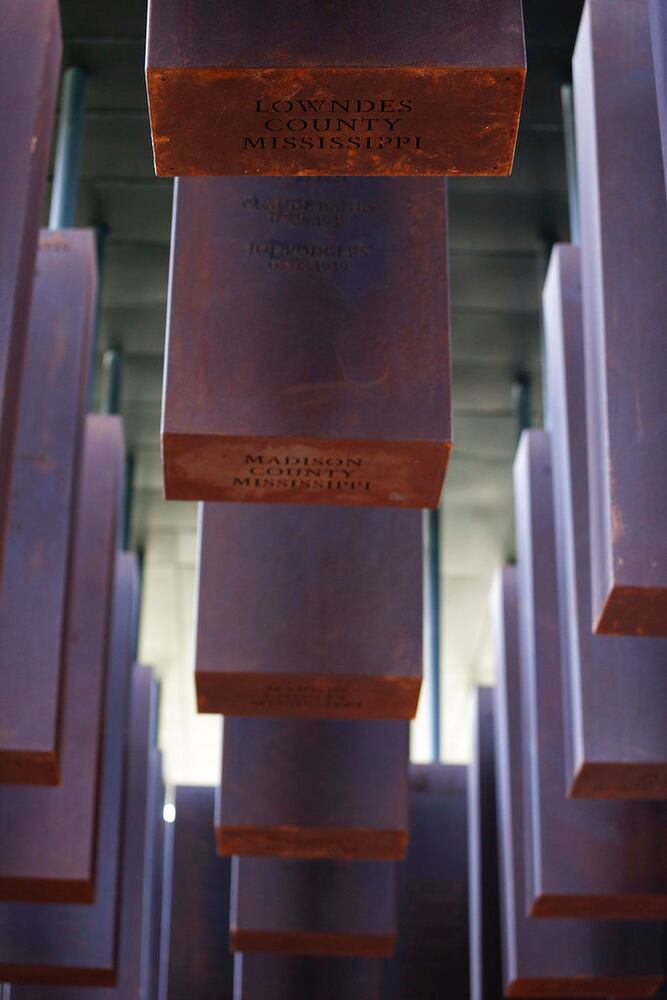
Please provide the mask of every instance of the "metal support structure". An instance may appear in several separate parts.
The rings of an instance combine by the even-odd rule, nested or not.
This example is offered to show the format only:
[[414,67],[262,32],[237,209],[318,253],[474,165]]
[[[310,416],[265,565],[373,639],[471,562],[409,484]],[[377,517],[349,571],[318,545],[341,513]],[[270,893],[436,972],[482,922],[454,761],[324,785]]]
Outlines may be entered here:
[[423,517],[425,585],[424,589],[425,641],[425,663],[431,698],[430,706],[431,756],[434,761],[439,761],[441,750],[440,673],[441,669],[440,656],[441,634],[441,596],[440,573],[441,546],[440,509],[424,511]]
[[[121,410],[121,396],[124,358],[121,351],[114,348],[105,350],[102,360],[100,399],[100,412],[107,414],[119,414]],[[119,542],[121,549],[127,550],[129,546],[134,479],[135,462],[133,454],[127,453],[121,509],[122,513],[119,522]]]
[[100,412],[107,414],[118,414],[120,410],[121,389],[123,366],[123,357],[122,352],[116,349],[109,349],[104,352],[102,360],[102,378],[100,404]]
[[579,200],[576,153],[575,114],[574,109],[572,84],[564,84],[561,88],[561,100],[564,136],[569,214],[570,242],[578,245],[580,241],[579,216]]
[[[95,231],[97,255],[98,287],[91,352],[88,398],[88,410],[93,412],[94,408],[97,368],[97,362],[100,322],[101,316],[101,290],[105,264],[108,233],[108,227],[103,223],[95,225]],[[117,412],[115,411],[108,411],[103,409],[103,412]]]
[[84,106],[87,75],[83,70],[77,67],[70,67],[64,73],[61,87],[59,121],[55,149],[55,158],[49,218],[49,229],[55,229],[74,226],[80,167],[84,117]]
[[522,432],[526,429],[531,427],[532,423],[532,381],[529,375],[525,372],[521,372],[516,375],[512,384],[512,396],[516,418],[517,430],[517,439],[520,439]]

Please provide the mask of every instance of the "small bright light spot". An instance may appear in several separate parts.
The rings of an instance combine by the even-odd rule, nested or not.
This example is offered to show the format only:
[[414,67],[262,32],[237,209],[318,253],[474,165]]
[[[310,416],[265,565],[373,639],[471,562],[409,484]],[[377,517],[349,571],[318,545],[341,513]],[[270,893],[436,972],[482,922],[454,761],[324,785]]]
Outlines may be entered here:
[[168,803],[164,805],[163,812],[163,818],[165,822],[169,823],[173,823],[175,820],[176,813],[174,804]]

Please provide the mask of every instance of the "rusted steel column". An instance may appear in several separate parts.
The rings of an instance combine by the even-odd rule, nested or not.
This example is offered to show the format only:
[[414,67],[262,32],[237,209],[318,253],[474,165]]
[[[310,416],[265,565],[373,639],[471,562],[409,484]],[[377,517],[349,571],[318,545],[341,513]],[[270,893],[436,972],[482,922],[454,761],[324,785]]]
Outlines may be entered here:
[[[204,504],[200,522],[195,676],[199,711],[236,715],[364,719],[409,719],[415,715],[422,675],[422,556],[419,512],[411,511],[224,504]],[[271,601],[263,601],[258,619],[257,595],[270,587]]]
[[663,799],[667,797],[667,728],[664,723],[664,707],[667,703],[667,641],[661,638],[592,634],[591,623],[590,521],[587,440],[585,433],[587,398],[581,304],[580,249],[563,245],[555,247],[543,296],[547,378],[552,407],[553,486],[561,628],[560,633],[565,718],[564,739],[564,774],[569,793],[575,796],[628,799]]
[[653,997],[663,979],[661,924],[648,922],[575,919],[539,919],[526,916],[526,887],[525,876],[528,846],[525,835],[523,798],[525,781],[521,747],[523,723],[519,656],[517,572],[515,567],[507,567],[497,574],[493,589],[492,614],[496,661],[496,684],[494,704],[495,756],[500,879],[500,931],[502,944],[503,990],[506,996],[561,997]]
[[266,0],[253,0],[242,7],[210,0],[186,8],[177,0],[153,0],[149,3],[146,72],[155,164],[158,175],[386,175],[507,174],[511,170],[526,71],[521,0],[449,0],[445,5],[434,0],[416,5],[399,0],[353,4],[338,0],[314,8],[305,0],[294,0],[288,13]]
[[597,633],[667,636],[667,532],[665,528],[665,496],[667,492],[667,433],[665,322],[667,311],[667,211],[647,1],[587,0],[573,60],[578,169],[581,209],[581,249],[586,382],[591,550],[592,626]]
[[170,499],[357,506],[438,507],[451,443],[451,401],[445,180],[439,179],[326,178],[322,179],[185,178],[176,183],[162,430],[165,495]]
[[408,724],[404,722],[312,719],[240,718],[228,716],[224,723],[221,780],[216,803],[216,828],[218,851],[223,854],[256,855],[313,858],[401,860],[408,841]]
[[2,563],[6,525],[11,488],[11,472],[16,439],[19,402],[39,230],[48,164],[62,48],[58,0],[37,0],[28,4],[21,0],[4,0],[0,9],[0,132],[3,138],[0,162],[0,358],[0,568]]

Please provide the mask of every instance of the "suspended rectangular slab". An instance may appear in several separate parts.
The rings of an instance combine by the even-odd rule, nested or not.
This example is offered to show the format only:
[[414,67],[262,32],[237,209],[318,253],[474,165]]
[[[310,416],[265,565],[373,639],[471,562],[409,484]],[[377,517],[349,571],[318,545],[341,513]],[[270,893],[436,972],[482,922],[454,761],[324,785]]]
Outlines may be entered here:
[[565,793],[564,724],[559,626],[559,609],[553,503],[553,483],[550,435],[540,430],[523,434],[514,467],[514,486],[519,599],[520,663],[523,704],[523,766],[526,773],[526,836],[532,861],[526,872],[526,903],[533,916],[663,919],[667,916],[667,810],[662,803],[566,799]]
[[405,862],[399,866],[398,943],[394,957],[383,965],[382,1000],[402,1000],[406,997],[433,999],[446,995],[451,1000],[469,1000],[466,811],[466,767],[451,765],[431,764],[410,766],[410,838]]
[[656,86],[656,93],[659,118],[662,153],[666,189],[667,191],[667,10],[663,0],[649,0],[653,62]]
[[5,550],[0,582],[0,675],[3,679],[0,703],[0,783],[57,784],[60,779],[59,754],[59,713],[65,677],[67,594],[73,545],[77,487],[90,367],[90,354],[96,287],[95,241],[91,230],[64,230],[41,234],[25,355],[15,457],[13,466]]
[[[119,498],[123,471],[122,425],[118,417],[89,416],[86,420],[83,461],[72,564],[64,659],[65,681],[63,693],[60,750],[60,784],[56,786],[0,785],[0,899],[92,903],[95,895],[95,843],[100,790],[98,778],[103,736],[104,687],[107,669]],[[31,703],[37,708],[43,693],[37,683],[30,692]],[[13,670],[22,670],[22,663],[13,663]]]
[[155,805],[161,794],[162,784],[160,756],[154,748],[150,750],[143,788],[143,798],[134,800],[135,792],[130,785],[130,801],[127,811],[133,811],[138,827],[138,839],[132,839],[132,847],[123,854],[120,925],[115,985],[107,986],[54,986],[47,990],[36,985],[15,987],[17,1000],[45,1000],[46,993],[49,1000],[100,1000],[105,997],[111,1000],[153,1000],[151,972],[151,925],[153,914],[152,881],[150,877],[157,833],[154,827]]
[[377,959],[304,957],[300,956],[237,953],[234,957],[234,1000],[323,1000],[380,1000],[381,963]]
[[408,838],[408,766],[409,734],[406,722],[253,718],[227,717],[224,722],[221,783],[217,793],[215,820],[218,852],[222,854],[290,856],[304,858],[399,860],[404,856]]
[[544,327],[554,472],[554,503],[559,586],[565,729],[565,770],[567,790],[574,796],[632,799],[667,799],[667,729],[664,708],[667,703],[667,642],[661,638],[593,634],[591,630],[589,504],[586,436],[581,431],[586,419],[586,392],[581,311],[580,254],[577,247],[559,246],[554,249],[544,292]]
[[233,857],[232,862],[230,921],[230,946],[233,951],[301,955],[353,957],[388,957],[396,946],[396,869],[394,864],[382,861],[357,861],[301,860],[255,857]]
[[664,335],[667,306],[667,214],[647,0],[587,0],[575,51],[573,66],[580,196],[584,335],[586,374],[591,556],[592,622],[595,632],[667,636],[667,532],[665,528],[665,492],[667,488],[667,448],[665,394],[667,368]]
[[295,0],[288,13],[263,0],[247,4],[206,2],[186,9],[178,0],[152,0],[149,4],[146,73],[156,173],[164,176],[271,174],[363,175],[378,174],[506,174],[511,170],[526,70],[521,0],[496,0],[480,5],[471,0],[455,0],[444,7],[433,0],[416,6],[405,1],[344,3],[340,0],[313,8],[306,0]]
[[498,860],[498,834],[496,814],[496,789],[494,765],[493,722],[493,689],[478,686],[472,694],[472,754],[468,769],[467,805],[468,809],[469,952],[470,968],[470,1000],[499,1000],[503,995],[502,959],[499,933],[500,913]]
[[1,568],[11,486],[10,473],[15,446],[20,390],[37,246],[62,52],[58,0],[3,0],[0,16],[0,134],[3,138],[0,165],[0,362],[0,568]]
[[[130,680],[137,602],[137,570],[135,558],[123,554],[119,560],[116,585],[119,604],[114,620],[112,667],[108,678],[104,756],[102,766],[103,791],[100,812],[96,860],[96,891],[94,904],[0,903],[0,972],[15,982],[111,985],[116,975],[120,882],[122,867],[123,836],[129,838],[127,850],[135,850],[142,831],[127,828],[131,817],[122,818],[125,789],[125,747],[129,739],[130,768],[140,768],[135,759],[143,754],[145,769],[147,765],[149,724],[155,701],[147,671],[136,668],[132,682],[132,701],[130,705]],[[132,721],[128,733],[126,720],[130,706]]]
[[[204,504],[200,513],[197,623],[195,673],[199,711],[229,715],[330,717],[364,719],[409,719],[415,715],[422,676],[422,551],[420,514],[411,511],[320,509],[314,507]],[[260,594],[271,596],[257,604]]]
[[[171,871],[171,894],[169,904],[169,949],[167,967],[167,1000],[212,1000],[233,1000],[233,957],[228,948],[231,859],[216,855],[214,829],[214,788],[177,786],[175,792],[175,821],[167,829],[167,866]],[[182,946],[187,940],[196,945],[196,961],[192,960],[192,952]]]
[[451,440],[451,410],[445,181],[377,178],[293,179],[182,179],[176,183],[162,429],[165,493],[168,499],[375,506],[437,507],[442,490]]
[[515,567],[505,567],[496,577],[493,590],[492,615],[496,665],[496,687],[494,704],[495,754],[500,884],[500,931],[503,973],[503,993],[510,997],[650,997],[655,995],[664,977],[660,924],[645,922],[531,917],[527,915],[525,873],[532,862],[529,842],[525,839],[523,791],[527,778],[524,774],[521,748],[522,730],[521,684],[519,660],[517,573]]

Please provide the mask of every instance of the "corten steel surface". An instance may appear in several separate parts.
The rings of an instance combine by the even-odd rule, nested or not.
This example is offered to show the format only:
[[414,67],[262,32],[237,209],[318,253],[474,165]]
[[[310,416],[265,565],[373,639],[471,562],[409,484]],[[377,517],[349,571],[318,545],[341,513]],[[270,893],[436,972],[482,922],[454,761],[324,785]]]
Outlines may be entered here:
[[[177,786],[175,793],[176,820],[167,831],[167,852],[171,857],[172,883],[171,892],[167,1000],[181,1000],[186,997],[190,1000],[233,1000],[233,957],[228,948],[231,859],[216,855],[214,829],[214,804],[215,792],[213,788]],[[196,961],[183,943],[188,941],[196,945]]]
[[[198,596],[195,673],[199,711],[237,715],[301,716],[350,718],[409,719],[416,713],[422,674],[422,563],[421,516],[413,511],[323,509],[286,506],[204,504],[200,514]],[[270,590],[271,600],[258,601],[258,595]]]
[[595,635],[591,632],[590,557],[587,445],[582,429],[585,423],[586,393],[581,316],[580,254],[577,247],[559,245],[554,251],[544,291],[544,322],[547,376],[552,437],[554,501],[560,600],[560,613],[565,725],[565,785],[574,796],[632,799],[667,798],[667,726],[664,719],[667,702],[667,642],[663,638]]
[[269,997],[273,1000],[379,1000],[380,994],[381,964],[378,959],[349,958],[331,958],[237,953],[234,957],[234,1000],[265,1000]]
[[[114,620],[112,667],[108,676],[104,755],[101,774],[102,790],[96,860],[96,898],[94,904],[0,903],[0,973],[17,982],[110,984],[115,976],[119,889],[121,859],[126,736],[138,586],[136,559],[125,554],[119,557],[116,584],[117,605]],[[138,753],[142,744],[137,742],[148,727],[148,699],[144,698],[143,715],[135,716],[135,728],[130,734],[131,754]],[[137,691],[141,677],[135,675],[133,704],[141,697]],[[133,836],[126,828],[125,837]]]
[[431,0],[415,5],[406,0],[334,2],[313,6],[305,0],[296,0],[288,8],[262,0],[213,2],[183,5],[179,0],[150,0],[148,21],[147,82],[156,170],[160,175],[241,174],[507,174],[511,169],[525,76],[525,60],[521,0],[448,0],[447,5]]
[[396,943],[396,864],[383,861],[357,861],[301,860],[255,857],[233,857],[232,864],[230,917],[230,946],[233,951],[317,956],[364,957],[386,957],[392,954]]
[[503,995],[502,964],[500,941],[500,914],[497,828],[493,733],[493,690],[479,687],[472,692],[472,754],[468,769],[467,799],[469,914],[470,1000],[499,1000]]
[[149,953],[151,910],[153,823],[155,816],[155,799],[159,796],[162,785],[159,755],[152,746],[157,691],[149,668],[135,666],[132,687],[129,751],[126,764],[126,779],[120,896],[115,962],[115,976],[108,976],[99,985],[93,980],[81,977],[76,986],[60,985],[47,989],[34,985],[15,987],[17,1000],[73,1000],[97,1000],[101,997],[118,1000],[152,1000],[149,993]]
[[665,175],[665,183],[667,191],[667,8],[663,0],[649,0],[653,62],[656,85],[656,91],[660,128],[663,164]]
[[58,1],[54,0],[3,0],[0,10],[0,132],[2,138],[2,154],[0,158],[0,355],[0,564],[1,568],[10,491],[10,474],[15,443],[21,379],[39,230],[62,51]]
[[215,820],[218,852],[222,854],[288,856],[306,858],[369,859],[400,860],[405,853],[408,837],[408,768],[409,734],[406,722],[253,718],[227,717],[224,723],[221,782],[217,792]]
[[451,1000],[469,1000],[467,890],[466,793],[466,767],[451,765],[431,764],[410,766],[410,837],[406,861],[399,866],[398,941],[394,957],[383,965],[382,1000],[441,1000],[444,994]]
[[[90,903],[95,899],[95,849],[100,791],[99,773],[104,727],[104,695],[109,653],[117,520],[123,459],[121,422],[115,417],[88,416],[86,424],[66,631],[65,668],[60,749],[60,785],[51,787],[12,785],[0,786],[0,899]],[[43,695],[37,683],[29,694],[33,703]],[[20,671],[21,663],[12,666]]]
[[0,702],[0,783],[58,784],[59,714],[64,683],[65,631],[69,568],[74,536],[78,475],[90,366],[90,351],[96,283],[95,241],[91,230],[65,230],[41,234],[25,355],[14,465],[9,480],[11,487],[4,558],[0,580],[0,675],[3,681]]
[[591,549],[592,621],[596,632],[667,636],[667,541],[665,496],[667,492],[667,353],[665,349],[665,318],[667,314],[667,210],[646,0],[587,0],[573,62],[581,216],[582,279],[585,353]]
[[[532,863],[526,870],[526,905],[533,916],[628,918],[658,920],[667,917],[667,807],[662,803],[566,799],[565,794],[564,723],[559,626],[559,609],[553,503],[553,482],[550,435],[543,431],[529,431],[523,434],[514,467],[514,491],[519,601],[520,661],[523,719],[523,768],[527,775],[525,836]],[[604,695],[598,695],[598,711],[605,712]],[[655,709],[664,714],[666,702]]]
[[496,684],[494,704],[496,788],[500,875],[500,896],[501,936],[504,995],[511,997],[649,997],[656,993],[664,975],[660,924],[646,922],[528,917],[526,905],[525,872],[532,861],[524,834],[524,775],[521,749],[522,717],[519,658],[517,576],[515,567],[506,567],[495,576],[492,599],[492,614],[496,664]]
[[162,427],[165,492],[168,499],[416,507],[438,506],[451,443],[451,406],[445,179],[338,178],[334,179],[201,178],[176,182]]

